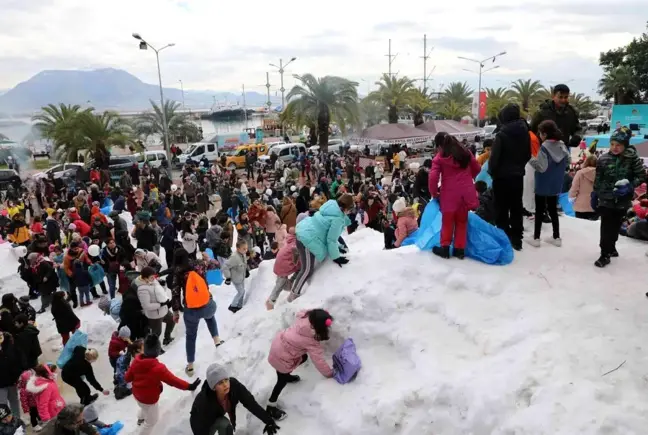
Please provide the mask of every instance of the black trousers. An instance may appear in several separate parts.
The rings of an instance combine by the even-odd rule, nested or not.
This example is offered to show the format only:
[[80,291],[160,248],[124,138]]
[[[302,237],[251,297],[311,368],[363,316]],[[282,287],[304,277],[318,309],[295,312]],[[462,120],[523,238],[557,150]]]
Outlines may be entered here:
[[523,176],[510,177],[494,179],[492,186],[495,199],[496,217],[496,226],[504,231],[513,242],[521,242],[523,234],[523,204],[522,200],[523,190]]
[[[289,373],[281,373],[277,371],[277,381],[273,389],[270,397],[268,401],[275,404],[280,394],[287,384],[291,382],[295,377]],[[304,354],[301,360],[300,365],[304,363],[308,358],[306,354]]]
[[581,219],[590,220],[594,221],[598,220],[598,213],[594,212],[575,212],[575,217]]
[[536,206],[535,215],[535,219],[534,238],[539,239],[540,237],[543,221],[542,219],[544,215],[545,211],[547,211],[551,220],[553,232],[553,238],[555,239],[560,238],[558,214],[557,209],[557,196],[544,196],[535,194],[535,201]]
[[29,409],[30,421],[32,428],[39,424],[41,420],[38,411],[39,410],[35,407],[30,407]]
[[599,207],[598,212],[601,217],[600,232],[600,244],[601,254],[609,256],[616,250],[616,243],[618,239],[621,226],[626,213],[624,209],[615,209],[603,207]]
[[81,404],[87,404],[91,395],[91,391],[87,384],[80,378],[77,379],[69,380],[63,379],[63,381],[75,389],[76,393],[80,400]]

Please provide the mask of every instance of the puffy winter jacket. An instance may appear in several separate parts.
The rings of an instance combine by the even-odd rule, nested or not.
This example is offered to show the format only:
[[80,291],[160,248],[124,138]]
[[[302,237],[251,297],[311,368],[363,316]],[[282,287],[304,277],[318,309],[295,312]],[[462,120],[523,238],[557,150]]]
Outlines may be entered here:
[[322,261],[328,257],[334,260],[340,257],[339,246],[338,240],[347,225],[351,224],[350,220],[340,208],[335,200],[329,200],[310,218],[300,221],[296,228],[296,238],[315,256],[318,261]]
[[156,281],[152,283],[144,283],[138,278],[134,281],[137,286],[137,294],[141,304],[145,316],[149,319],[159,319],[164,317],[169,311],[169,307],[163,304],[170,300],[170,298],[164,288]]
[[235,283],[241,283],[245,280],[245,276],[248,269],[248,265],[247,260],[244,255],[237,251],[232,254],[225,263],[222,267],[222,271],[224,278],[229,279]]
[[531,150],[529,130],[525,120],[521,119],[520,114],[520,108],[515,104],[508,104],[499,112],[499,119],[502,125],[496,135],[489,160],[488,173],[495,179],[504,179],[512,177],[522,177],[525,173],[525,167],[531,156]]
[[415,211],[410,207],[408,207],[404,210],[398,214],[397,225],[395,232],[396,239],[394,245],[394,246],[399,247],[406,238],[411,234],[418,229],[418,225]]
[[592,212],[594,211],[591,206],[591,194],[593,190],[595,176],[596,176],[596,167],[585,167],[576,172],[569,193],[569,198],[575,198],[573,208],[575,212]]
[[108,354],[109,358],[115,358],[119,357],[122,352],[125,351],[129,343],[125,340],[119,337],[118,333],[116,330],[112,335],[109,343],[108,350]]
[[155,358],[148,358],[138,354],[132,362],[125,376],[125,382],[132,382],[132,387],[133,395],[138,402],[151,405],[157,403],[163,390],[163,382],[181,390],[188,390],[190,384],[177,377],[170,372],[167,367]]
[[429,190],[432,197],[438,196],[439,189],[438,184],[440,177],[441,181],[440,208],[442,212],[453,212],[464,209],[473,210],[477,208],[479,204],[476,191],[473,180],[479,173],[481,169],[474,156],[467,151],[465,151],[470,157],[470,162],[467,167],[462,168],[456,160],[451,156],[444,156],[440,151],[433,160],[431,169],[429,175]]
[[22,360],[19,349],[13,344],[13,337],[9,334],[0,332],[0,333],[4,334],[4,340],[0,347],[0,388],[15,386],[24,369]]
[[213,225],[206,231],[205,235],[207,246],[213,249],[218,244],[222,230],[223,230],[221,226],[217,225]]
[[[47,378],[36,376],[31,377],[27,385],[27,391],[34,395],[39,416],[44,422],[56,417],[66,404],[60,392],[56,381],[50,371],[50,376]],[[45,366],[49,373],[49,368],[45,365]]]
[[289,234],[286,239],[286,243],[277,253],[273,270],[277,276],[286,277],[298,271],[300,267],[299,259],[294,258],[293,251],[296,247],[296,238],[294,234]]
[[28,383],[35,375],[33,370],[29,369],[24,371],[20,376],[17,385],[21,406],[23,413],[28,414],[31,407],[36,407],[37,405],[36,398],[33,392],[27,390]]
[[620,155],[615,155],[608,152],[598,159],[596,169],[596,175],[593,189],[598,194],[599,206],[614,209],[627,209],[631,206],[632,194],[625,197],[616,197],[614,194],[615,183],[621,180],[627,179],[633,187],[639,186],[645,180],[645,173],[642,160],[638,156],[635,146],[629,145]]
[[181,237],[182,241],[182,245],[185,250],[190,253],[196,252],[197,246],[197,242],[200,237],[196,234],[185,232],[183,232]]
[[33,368],[38,362],[38,358],[42,353],[42,352],[38,337],[39,331],[36,327],[28,324],[23,329],[16,329],[14,336],[14,339],[16,347],[22,354],[27,368]]
[[532,158],[528,163],[535,169],[535,194],[543,196],[558,196],[561,192],[566,168],[570,160],[570,156],[569,152],[562,141],[545,141],[541,147],[537,157]]
[[567,146],[572,147],[578,146],[580,141],[580,134],[582,129],[579,122],[579,115],[572,105],[568,104],[558,109],[552,100],[547,100],[539,106],[538,110],[533,117],[530,128],[538,136],[539,134],[538,128],[541,122],[548,120],[553,120],[557,125],[561,132]]
[[290,373],[300,365],[304,354],[308,355],[320,373],[326,377],[333,377],[333,370],[324,358],[324,353],[322,348],[320,342],[315,339],[315,333],[309,321],[307,311],[303,311],[297,314],[297,319],[291,327],[278,333],[272,342],[268,360],[271,366],[280,373]]

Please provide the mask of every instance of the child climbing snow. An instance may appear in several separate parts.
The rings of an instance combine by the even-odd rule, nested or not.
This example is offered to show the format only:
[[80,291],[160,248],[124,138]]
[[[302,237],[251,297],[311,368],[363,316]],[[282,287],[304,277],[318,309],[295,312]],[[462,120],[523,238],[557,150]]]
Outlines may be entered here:
[[558,195],[561,193],[565,170],[570,160],[570,154],[561,139],[562,135],[556,123],[551,120],[545,120],[537,127],[542,144],[537,156],[532,158],[529,163],[535,171],[535,201],[534,238],[526,241],[532,246],[541,247],[540,237],[545,211],[550,215],[554,237],[545,241],[558,247],[562,245],[560,235],[557,207]]
[[248,250],[248,244],[245,239],[239,239],[236,244],[236,250],[225,263],[222,268],[222,272],[225,279],[225,285],[233,284],[237,292],[228,309],[233,313],[238,312],[243,306],[245,294],[245,285],[244,281],[249,275],[249,271],[246,254]]
[[[477,208],[479,204],[476,190],[473,181],[480,171],[481,167],[472,154],[461,146],[457,139],[449,135],[444,135],[438,145],[439,151],[433,161],[428,181],[429,190],[433,198],[440,198],[440,208],[442,215],[442,224],[440,242],[441,247],[433,247],[433,253],[442,258],[450,258],[450,246],[452,243],[454,234],[454,249],[452,255],[460,259],[464,259],[467,236],[467,230],[468,212]],[[439,181],[440,177],[442,185],[439,192]]]
[[294,232],[292,228],[286,240],[286,244],[278,251],[273,270],[277,277],[275,285],[268,299],[265,304],[268,310],[272,310],[282,290],[290,291],[290,286],[292,282],[289,277],[298,271],[300,267],[299,258],[299,254],[296,247],[296,238]]
[[315,309],[308,311],[298,313],[295,323],[289,328],[278,333],[272,343],[268,359],[271,366],[276,370],[277,380],[268,402],[267,411],[275,420],[282,420],[287,414],[277,406],[277,400],[280,394],[287,384],[299,382],[301,377],[291,374],[294,370],[305,362],[310,357],[316,367],[324,377],[331,378],[334,374],[333,370],[324,358],[324,352],[320,342],[329,340],[329,329],[333,322],[332,316],[326,311],[322,309]]
[[108,348],[108,352],[109,360],[110,364],[114,371],[116,371],[116,364],[117,360],[120,356],[126,349],[131,342],[130,338],[131,332],[128,326],[123,326],[117,331],[113,332]]
[[98,394],[92,394],[84,379],[88,381],[95,389],[105,395],[109,395],[109,391],[104,389],[95,378],[94,371],[91,364],[98,360],[98,353],[96,349],[87,349],[82,346],[78,346],[74,349],[72,357],[63,367],[61,374],[62,380],[69,385],[74,388],[80,400],[81,404],[88,405],[92,403],[98,398]]

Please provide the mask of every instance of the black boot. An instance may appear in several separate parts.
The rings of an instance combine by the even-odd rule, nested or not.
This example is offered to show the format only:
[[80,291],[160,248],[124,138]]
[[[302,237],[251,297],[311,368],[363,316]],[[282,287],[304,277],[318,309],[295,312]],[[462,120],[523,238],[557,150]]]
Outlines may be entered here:
[[433,247],[432,252],[436,255],[440,257],[445,259],[449,259],[450,257],[450,250],[449,246],[444,246],[446,247]]
[[608,265],[610,264],[610,258],[609,256],[605,254],[601,254],[600,258],[597,260],[596,260],[594,264],[596,267],[603,268]]
[[609,257],[614,258],[618,258],[619,256],[619,254],[615,247],[615,249],[610,253]]
[[455,257],[461,260],[463,260],[465,257],[465,250],[460,248],[454,248],[453,251],[453,257]]

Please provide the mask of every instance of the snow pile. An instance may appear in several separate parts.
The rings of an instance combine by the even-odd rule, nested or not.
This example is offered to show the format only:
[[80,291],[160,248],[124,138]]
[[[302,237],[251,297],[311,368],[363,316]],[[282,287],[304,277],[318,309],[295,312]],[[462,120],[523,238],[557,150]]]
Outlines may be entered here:
[[[296,371],[303,381],[285,388],[279,400],[289,417],[280,423],[282,434],[339,435],[424,434],[641,434],[648,425],[645,375],[648,362],[644,346],[648,332],[648,318],[642,278],[646,266],[645,245],[623,238],[618,246],[621,257],[605,270],[593,267],[598,251],[598,223],[562,218],[563,248],[544,245],[539,249],[526,246],[509,267],[491,267],[473,261],[441,260],[412,246],[392,251],[382,251],[382,235],[366,229],[348,237],[350,263],[341,269],[330,261],[319,267],[302,297],[290,305],[281,297],[275,310],[267,313],[263,304],[274,283],[273,262],[264,262],[245,284],[249,291],[245,307],[236,316],[226,310],[235,292],[233,286],[211,287],[218,305],[217,318],[224,345],[215,349],[204,324],[199,327],[195,376],[202,377],[212,361],[227,365],[233,375],[244,383],[264,407],[277,376],[266,361],[271,341],[277,331],[290,325],[299,310],[323,306],[335,317],[332,338],[325,346],[328,359],[346,337],[353,337],[364,365],[354,382],[343,386],[321,376],[309,361]],[[156,434],[191,434],[188,422],[193,394],[165,386]],[[97,406],[103,421],[122,420],[126,425],[123,434],[137,434],[135,403],[132,396],[119,402],[101,397]],[[184,329],[181,322],[167,353],[160,358],[177,375],[185,379]],[[237,433],[261,434],[263,425],[239,406]],[[605,374],[625,362],[619,370]],[[102,331],[108,337],[113,328]],[[99,334],[99,326],[90,333]]]

